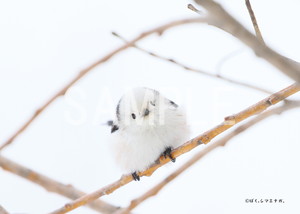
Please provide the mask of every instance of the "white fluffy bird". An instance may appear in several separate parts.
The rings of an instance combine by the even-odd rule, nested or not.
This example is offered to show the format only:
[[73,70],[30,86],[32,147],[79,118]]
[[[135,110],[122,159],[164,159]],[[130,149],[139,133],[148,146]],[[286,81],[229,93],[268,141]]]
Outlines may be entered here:
[[117,162],[125,173],[131,173],[135,181],[140,179],[137,173],[146,169],[152,164],[162,155],[167,156],[174,162],[175,160],[170,154],[172,150],[188,140],[189,134],[189,129],[186,121],[186,117],[183,111],[177,104],[161,95],[158,91],[147,88],[136,88],[125,94],[120,100],[116,109],[116,119],[107,123],[113,128],[111,128],[113,148]]

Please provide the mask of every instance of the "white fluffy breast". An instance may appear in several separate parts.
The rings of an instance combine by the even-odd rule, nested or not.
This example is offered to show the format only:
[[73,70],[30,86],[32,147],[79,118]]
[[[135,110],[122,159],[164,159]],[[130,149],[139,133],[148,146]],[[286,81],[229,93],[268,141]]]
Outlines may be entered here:
[[112,143],[116,161],[123,171],[125,173],[132,173],[136,171],[142,171],[146,169],[157,160],[167,147],[175,148],[188,140],[189,134],[189,129],[187,125],[185,114],[178,108],[166,112],[163,124],[160,124],[148,126],[120,127],[121,128],[112,134]]

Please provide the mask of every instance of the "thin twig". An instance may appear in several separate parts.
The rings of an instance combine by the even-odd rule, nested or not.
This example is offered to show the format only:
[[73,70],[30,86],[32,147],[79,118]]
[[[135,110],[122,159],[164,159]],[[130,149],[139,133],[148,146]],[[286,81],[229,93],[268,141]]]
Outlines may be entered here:
[[258,25],[253,9],[252,11],[252,7],[250,1],[251,0],[245,0],[245,3],[247,8],[252,22],[257,38],[264,44],[265,44],[265,43],[260,30]]
[[24,123],[19,130],[18,130],[6,141],[0,146],[0,150],[1,150],[13,142],[15,139],[17,137],[41,114],[51,103],[59,97],[65,94],[67,90],[79,80],[83,78],[87,74],[91,71],[97,66],[106,62],[114,56],[124,50],[131,46],[135,43],[153,34],[158,34],[160,35],[167,30],[174,27],[186,24],[196,23],[200,23],[204,22],[205,18],[194,18],[192,19],[183,19],[171,22],[141,33],[140,35],[130,41],[129,43],[125,44],[114,50],[99,60],[94,63],[83,70],[76,76],[66,85],[53,96],[44,104],[31,116],[29,120]]
[[221,139],[212,144],[211,144],[196,154],[189,160],[183,165],[172,173],[159,183],[139,197],[131,201],[130,205],[128,207],[117,210],[114,214],[127,214],[147,199],[156,195],[168,184],[193,165],[201,159],[210,152],[220,146],[225,146],[230,140],[246,130],[254,125],[270,116],[284,112],[300,106],[300,102],[291,101],[286,103],[282,106],[269,110],[263,113],[252,119],[246,123],[240,126],[225,136]]
[[221,5],[212,0],[193,0],[199,5],[206,9],[207,13],[207,24],[214,26],[223,30],[227,32],[238,39],[253,50],[257,56],[262,58],[275,67],[284,74],[299,83],[300,83],[300,64],[281,55],[272,49],[265,45],[251,33],[235,19],[228,13],[227,13]]
[[[209,143],[212,139],[233,126],[238,123],[252,116],[260,113],[271,106],[281,101],[300,90],[300,86],[295,83],[292,85],[272,95],[271,95],[257,103],[236,114],[226,117],[222,123],[210,130],[187,142],[181,146],[173,150],[171,154],[173,158],[177,157],[188,152],[196,147],[201,144],[205,144]],[[104,195],[110,194],[121,187],[132,181],[133,179],[131,175],[123,175],[120,179],[115,182],[104,187],[92,193],[86,195],[78,199],[66,204],[62,207],[50,213],[52,214],[61,214],[66,213],[76,208],[86,204]],[[157,162],[151,166],[151,167],[144,171],[137,173],[140,177],[145,176],[151,176],[156,170],[170,161],[168,157],[161,156]]]
[[202,15],[202,12],[196,8],[191,4],[189,4],[188,3],[187,8],[199,14],[200,15]]
[[9,214],[4,208],[0,205],[0,214]]
[[243,49],[237,49],[239,50],[235,50],[230,53],[226,55],[222,58],[219,61],[216,66],[215,71],[216,69],[216,74],[219,75],[221,75],[221,70],[225,63],[229,61],[231,59],[237,56],[243,51],[245,50]]
[[[71,199],[74,200],[86,194],[70,185],[66,185],[52,179],[28,168],[6,158],[0,155],[0,167],[5,170],[22,177],[34,183],[39,185],[47,190],[47,191],[56,193]],[[97,211],[103,213],[111,213],[117,210],[119,208],[98,199],[87,205]]]
[[[149,51],[141,47],[136,44],[132,44],[132,47],[136,48],[136,49],[153,57],[157,58],[161,60],[166,61],[182,68],[188,71],[196,72],[200,74],[214,78],[216,78],[227,82],[241,86],[260,91],[267,94],[272,94],[273,92],[267,90],[247,83],[245,83],[229,78],[223,76],[218,74],[213,74],[213,73],[198,69],[193,68],[175,60],[171,58],[165,57],[151,51]],[[115,32],[112,33],[112,34],[123,41],[123,42],[127,44],[130,42]]]

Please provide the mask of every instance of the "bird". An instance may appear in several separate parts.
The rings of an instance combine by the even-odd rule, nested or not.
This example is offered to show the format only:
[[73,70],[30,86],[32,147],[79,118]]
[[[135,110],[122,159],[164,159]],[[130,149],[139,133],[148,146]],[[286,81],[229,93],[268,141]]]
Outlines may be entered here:
[[189,137],[190,131],[184,109],[180,107],[174,102],[168,99],[156,90],[144,87],[139,87],[131,90],[124,94],[119,101],[116,108],[115,119],[107,122],[107,125],[111,126],[111,139],[113,152],[117,163],[124,173],[131,174],[134,180],[139,181],[140,179],[138,173],[147,169],[162,155],[166,158],[169,157],[173,163],[175,160],[171,154],[172,150],[187,141]]

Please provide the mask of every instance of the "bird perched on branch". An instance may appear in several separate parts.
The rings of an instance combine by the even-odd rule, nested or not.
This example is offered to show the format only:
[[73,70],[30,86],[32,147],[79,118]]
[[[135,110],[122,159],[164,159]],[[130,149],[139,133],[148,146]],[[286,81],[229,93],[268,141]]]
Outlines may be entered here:
[[124,95],[120,100],[116,109],[116,117],[114,121],[107,121],[111,128],[113,148],[117,162],[125,172],[123,173],[131,173],[134,180],[140,180],[138,172],[145,170],[152,164],[163,154],[165,158],[169,157],[174,163],[175,161],[171,154],[172,149],[177,147],[188,140],[189,134],[189,130],[184,112],[177,104],[161,95],[158,91],[147,88],[136,88]]

